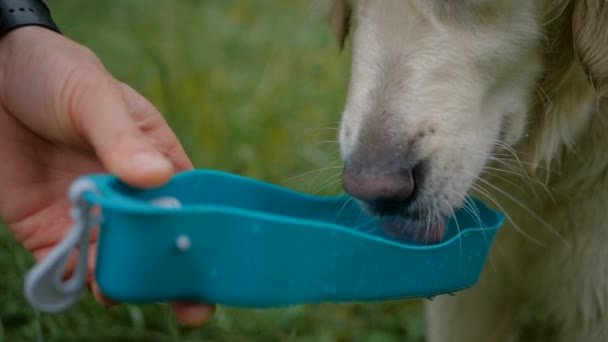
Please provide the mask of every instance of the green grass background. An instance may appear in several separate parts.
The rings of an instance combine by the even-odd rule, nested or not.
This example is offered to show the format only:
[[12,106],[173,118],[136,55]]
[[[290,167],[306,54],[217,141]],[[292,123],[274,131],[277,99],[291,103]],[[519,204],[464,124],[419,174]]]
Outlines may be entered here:
[[[269,181],[299,190],[319,194],[340,193],[338,148],[335,138],[348,80],[349,54],[339,52],[324,18],[311,9],[310,0],[205,0],[113,0],[97,1],[63,0],[51,2],[55,18],[65,34],[95,51],[112,73],[151,100],[164,114],[179,137],[196,167],[221,169]],[[353,305],[306,305],[274,310],[242,310],[221,307],[209,325],[195,329],[185,329],[177,325],[166,305],[122,306],[106,309],[95,303],[87,293],[79,303],[63,314],[54,315],[40,314],[30,308],[22,295],[23,276],[34,261],[12,238],[4,227],[0,229],[0,341],[122,341],[420,341],[423,325],[419,302],[412,301]]]

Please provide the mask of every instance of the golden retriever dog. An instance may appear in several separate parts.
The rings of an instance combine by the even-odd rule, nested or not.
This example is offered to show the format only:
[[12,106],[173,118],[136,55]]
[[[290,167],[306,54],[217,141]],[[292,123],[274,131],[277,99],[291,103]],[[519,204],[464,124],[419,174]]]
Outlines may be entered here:
[[[478,285],[452,296],[442,296],[427,302],[426,313],[429,342],[488,342],[517,340],[527,317],[534,316],[552,323],[555,328],[551,341],[576,342],[608,341],[608,99],[608,0],[328,0],[332,27],[341,46],[347,41],[352,43],[352,61],[349,88],[338,138],[344,163],[342,178],[345,190],[372,213],[400,217],[396,229],[429,244],[441,238],[444,220],[462,206],[466,195],[473,194],[507,215],[508,223],[501,229]],[[424,229],[424,235],[406,231]]]

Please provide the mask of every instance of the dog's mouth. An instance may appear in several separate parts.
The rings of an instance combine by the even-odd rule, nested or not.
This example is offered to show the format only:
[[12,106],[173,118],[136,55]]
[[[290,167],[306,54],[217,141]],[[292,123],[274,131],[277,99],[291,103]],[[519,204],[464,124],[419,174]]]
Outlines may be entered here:
[[384,232],[391,238],[400,241],[426,245],[436,244],[442,242],[446,232],[446,217],[439,218],[426,215],[422,212],[418,211],[407,211],[404,206],[392,205],[388,207],[385,205],[377,205],[365,203],[362,204],[367,211],[374,216],[378,217]]
[[430,245],[440,243],[443,239],[446,230],[446,226],[445,222],[441,221],[429,224],[425,224],[421,222],[412,220],[405,217],[392,217],[381,219],[383,231],[392,238],[404,241],[417,243],[426,245]]

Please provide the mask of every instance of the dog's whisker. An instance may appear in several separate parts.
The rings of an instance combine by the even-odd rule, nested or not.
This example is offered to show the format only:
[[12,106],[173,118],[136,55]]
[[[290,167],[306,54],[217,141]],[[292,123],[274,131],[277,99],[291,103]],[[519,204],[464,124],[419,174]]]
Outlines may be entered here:
[[[486,159],[504,163],[507,163],[513,166],[518,166],[523,170],[527,170],[524,166],[534,167],[538,169],[545,170],[549,170],[548,168],[544,166],[536,165],[534,163],[522,161],[517,159],[513,159],[502,157],[501,159],[500,157],[488,156]],[[514,163],[519,164],[517,165],[513,165]]]
[[500,202],[493,197],[489,192],[478,185],[473,185],[472,189],[487,198],[487,200],[491,202],[498,207],[499,210],[504,214],[506,218],[517,231],[526,239],[541,247],[546,247],[546,244],[525,232],[513,219],[511,216],[500,203]]
[[534,192],[534,187],[532,187],[534,184],[541,187],[549,196],[553,200],[555,200],[554,195],[548,185],[548,178],[543,181],[535,177],[533,177],[526,173],[524,168],[519,173],[514,167],[511,163],[506,162],[502,160],[494,160],[506,168],[497,168],[497,170],[504,170],[503,172],[508,171],[505,169],[516,170],[512,172],[514,172],[521,175],[523,179],[527,181],[531,186],[531,188]]
[[[449,209],[453,218],[455,226],[456,226],[457,233],[459,237],[458,239],[459,245],[459,268],[461,268],[462,267],[463,255],[462,236],[460,236],[461,230],[458,219],[454,210],[448,201],[444,199],[444,203]],[[446,228],[447,230],[447,225]]]
[[523,187],[511,180],[505,177],[496,174],[490,171],[493,171],[486,168],[484,168],[480,173],[481,175],[485,174],[493,178],[498,179],[504,182],[509,184],[518,190],[523,192]]
[[337,221],[342,212],[349,204],[355,200],[351,197],[350,197],[348,198],[347,198],[337,211],[334,218],[334,221]]
[[319,140],[321,141],[317,141],[315,144],[319,145],[322,144],[326,144],[339,145],[339,142],[335,140]]
[[[308,193],[313,193],[313,189],[316,185],[317,184],[317,180],[321,173],[320,172],[315,174],[311,180],[308,185],[307,190]],[[336,178],[340,179],[340,174],[339,172],[330,177],[329,175],[327,182],[332,183],[332,184],[336,182]],[[323,171],[335,170],[336,168],[341,169],[341,167],[340,166],[336,167],[331,166],[333,167],[324,168],[326,169]],[[321,190],[325,188],[327,184],[321,184],[317,186],[321,188]],[[317,190],[317,193],[321,191]]]
[[514,148],[505,142],[500,140],[494,139],[492,142],[496,145],[497,145],[503,150],[509,153],[515,160],[520,161],[521,161],[518,154],[520,154]]
[[509,154],[505,154],[493,153],[491,154],[483,153],[483,151],[476,151],[480,154],[472,154],[470,158],[476,159],[480,159],[484,161],[492,162],[494,161],[500,163],[504,165],[512,168],[517,167],[524,173],[528,174],[528,170],[525,166],[536,169],[546,171],[550,170],[549,168],[529,162],[523,161],[520,159],[511,158],[513,157]]
[[[473,202],[468,199],[462,194],[458,193],[458,195],[463,201],[463,210],[474,218],[477,226],[482,227],[487,227],[481,218],[479,210],[475,207]],[[451,212],[457,226],[458,232],[460,232],[460,228],[453,208],[449,205],[448,201],[448,207]],[[483,235],[486,243],[490,243],[489,242],[486,232],[484,230]],[[495,269],[495,266],[490,258],[490,262]],[[459,241],[461,246],[463,242]],[[460,247],[462,250],[462,246]]]
[[[537,177],[533,177],[528,173],[526,169],[520,166],[519,168],[508,160],[503,159],[499,158],[489,158],[491,165],[493,161],[494,162],[501,165],[506,169],[512,170],[521,174],[521,175],[525,175],[530,179],[535,179],[538,184],[542,186],[548,191],[549,177],[550,172],[547,172],[547,176],[543,181]],[[556,174],[558,173],[553,173]]]
[[564,243],[566,239],[553,227],[527,206],[520,201],[515,198],[511,195],[489,182],[483,179],[478,177],[477,179],[492,188],[517,205],[540,223],[553,234],[560,238]]
[[[493,179],[501,181],[511,186],[515,189],[519,190],[520,193],[525,193],[524,189],[520,186],[515,181],[511,179],[506,177],[507,176],[515,176],[521,178],[523,185],[526,185],[528,190],[532,193],[537,200],[540,200],[540,197],[536,188],[540,187],[548,193],[550,193],[547,186],[543,183],[519,172],[486,166],[479,175],[488,175],[485,178]],[[505,178],[504,177],[496,173],[506,174]]]
[[[525,164],[525,162],[504,158],[500,158],[493,156],[487,156],[483,155],[481,156],[473,156],[473,158],[480,158],[490,161],[489,165],[484,166],[482,170],[490,170],[520,177],[524,180],[530,189],[537,198],[539,196],[534,185],[540,186],[542,190],[548,194],[552,200],[555,200],[552,192],[546,183],[528,174],[527,169],[517,163]],[[494,162],[503,166],[499,168],[491,166],[493,161]],[[504,178],[495,174],[491,174],[497,178]]]
[[302,140],[305,136],[314,134],[318,133],[319,134],[325,134],[323,135],[329,134],[326,132],[334,132],[334,134],[340,130],[339,126],[340,122],[330,122],[322,124],[320,126],[314,127],[304,130],[298,134],[295,138],[296,141]]
[[[480,226],[485,226],[480,216],[479,211],[474,208],[472,203],[466,200],[465,195],[459,194],[465,201],[469,205],[464,206],[469,208],[468,212],[476,218],[476,223]],[[496,201],[490,193],[486,191],[480,186],[473,186],[473,190],[480,193],[489,200],[493,202]],[[505,252],[501,245],[498,245],[495,241],[495,249],[497,248],[502,257],[506,256]],[[497,268],[490,254],[489,259],[490,263],[493,267],[496,272]],[[508,219],[513,224],[512,220]]]
[[[541,246],[546,245],[528,234],[513,220],[509,214],[496,198],[487,190],[480,184],[475,184],[475,183],[471,185],[471,189],[486,198],[493,203],[505,214],[506,218],[510,221],[513,226],[517,230],[527,239],[536,243]],[[464,172],[464,173],[478,181],[483,181],[479,176]],[[478,215],[477,218],[481,224],[481,219]],[[497,190],[499,188],[493,187]]]
[[[462,206],[463,211],[473,217],[475,220],[476,225],[480,226],[485,226],[482,219],[481,219],[479,211],[475,209],[474,203],[467,199],[465,195],[458,193],[457,194],[463,202],[463,208]],[[453,209],[449,205],[451,211],[453,211]]]
[[342,178],[338,175],[337,177],[334,177],[334,179],[330,181],[326,184],[322,186],[318,189],[316,191],[312,192],[312,195],[317,195],[323,191],[324,190],[330,187],[340,183],[341,179]]
[[[495,172],[499,172],[519,177],[526,183],[530,186],[529,187],[534,193],[537,196],[536,188],[539,187],[547,194],[552,201],[556,201],[554,194],[563,195],[558,191],[550,189],[548,185],[541,181],[537,179],[527,175],[513,171],[500,168],[495,168],[487,166],[483,169],[491,170]],[[533,186],[536,185],[537,187]]]
[[[483,178],[496,184],[497,182],[506,185],[512,189],[517,190],[521,194],[527,193],[522,186],[518,186],[516,182],[513,181],[506,177],[502,177],[497,174],[498,171],[488,172],[490,171],[483,170],[480,174]],[[529,192],[533,195],[536,200],[540,201],[541,198],[533,183],[524,178],[521,184],[525,185]]]
[[522,172],[511,170],[510,166],[509,169],[504,168],[500,168],[489,166],[484,166],[484,169],[500,172],[519,177],[526,181],[535,183],[536,184],[540,186],[546,187],[545,183],[544,183],[537,179]]
[[[305,172],[289,178],[281,182],[282,186],[286,184],[315,173],[319,173],[324,172],[330,170],[340,169],[343,167],[340,165],[338,166],[329,166]],[[332,162],[333,163],[336,161]]]
[[319,127],[317,128],[312,132],[316,131],[320,131],[325,130],[334,131],[336,132],[340,130],[339,127],[334,127],[329,126],[325,127]]
[[425,225],[424,230],[425,228],[425,240],[423,241],[427,242],[430,240],[430,236],[434,214],[435,209],[436,211],[436,206],[433,202],[433,205],[430,206],[431,210],[427,210]]

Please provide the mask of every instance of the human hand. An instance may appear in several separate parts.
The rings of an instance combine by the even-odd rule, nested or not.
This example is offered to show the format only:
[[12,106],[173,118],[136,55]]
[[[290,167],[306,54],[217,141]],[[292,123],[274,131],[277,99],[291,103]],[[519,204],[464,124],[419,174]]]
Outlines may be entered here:
[[[70,205],[67,195],[67,189],[75,178],[87,173],[110,172],[131,185],[141,187],[152,187],[166,183],[175,172],[189,169],[193,167],[176,137],[155,107],[130,87],[111,76],[97,57],[88,49],[59,34],[43,28],[31,26],[15,29],[0,39],[0,155],[0,159],[4,164],[0,169],[0,214],[16,237],[38,260],[45,257],[64,236],[73,222],[69,214]],[[214,306],[190,303],[171,303],[177,318],[185,324],[197,325],[213,316]],[[97,300],[107,305],[114,304],[101,293],[94,279],[97,236],[92,234],[90,250],[88,284]],[[74,269],[76,255],[72,255],[67,272]]]

